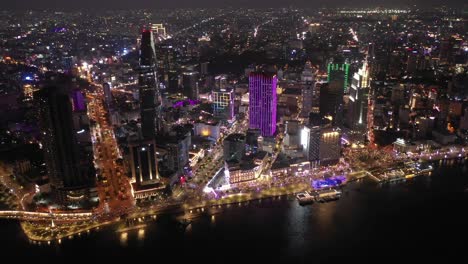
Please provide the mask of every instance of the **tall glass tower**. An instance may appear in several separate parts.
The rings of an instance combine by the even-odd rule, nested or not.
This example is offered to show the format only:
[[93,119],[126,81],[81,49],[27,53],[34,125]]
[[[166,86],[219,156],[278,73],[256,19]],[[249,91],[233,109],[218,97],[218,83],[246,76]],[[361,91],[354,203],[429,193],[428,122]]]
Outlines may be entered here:
[[77,141],[73,125],[72,114],[72,101],[65,87],[55,86],[48,86],[34,93],[39,117],[39,121],[41,132],[41,142],[43,146],[45,161],[48,173],[53,196],[56,201],[61,204],[66,204],[72,200],[77,202],[88,189],[89,183],[86,176],[80,168],[80,161]]
[[144,29],[142,33],[140,52],[140,58],[139,62],[140,66],[139,71],[139,80],[138,78],[140,103],[141,118],[142,136],[145,139],[154,139],[155,137],[156,131],[160,129],[160,109],[161,103],[156,71],[156,55],[153,34],[151,30]]
[[275,74],[258,72],[254,72],[249,75],[249,127],[252,129],[260,129],[262,136],[273,136],[276,130],[277,104],[277,77]]
[[365,129],[367,122],[368,97],[370,81],[369,67],[366,60],[360,70],[354,74],[351,85],[350,90],[349,100],[350,99],[347,119],[346,119],[348,127],[353,130],[360,129]]

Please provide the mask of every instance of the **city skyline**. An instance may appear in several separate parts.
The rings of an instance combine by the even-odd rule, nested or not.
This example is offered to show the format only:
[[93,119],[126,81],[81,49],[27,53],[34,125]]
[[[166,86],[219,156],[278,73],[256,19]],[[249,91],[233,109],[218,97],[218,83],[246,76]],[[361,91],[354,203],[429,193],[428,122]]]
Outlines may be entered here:
[[226,0],[222,2],[213,0],[202,0],[194,2],[187,0],[178,0],[169,2],[159,0],[150,2],[142,0],[130,1],[122,0],[115,1],[107,0],[102,0],[96,1],[86,0],[75,3],[65,2],[54,0],[44,0],[39,3],[32,0],[21,0],[13,2],[2,3],[2,7],[5,8],[21,10],[50,8],[55,9],[66,9],[73,10],[86,8],[97,9],[111,9],[134,8],[138,9],[143,8],[153,9],[162,8],[204,8],[237,7],[266,8],[291,7],[291,6],[316,8],[321,7],[346,7],[350,8],[355,7],[359,8],[366,7],[372,8],[375,7],[409,7],[432,8],[429,6],[464,6],[460,1],[452,0],[445,1],[439,0],[432,0],[424,1],[420,0],[404,1],[402,0],[398,1],[376,0],[378,1],[363,0],[353,1],[352,3],[341,0],[316,0],[312,1],[300,0],[291,0],[286,3],[283,1],[262,0],[253,2],[244,0]]
[[284,3],[275,0],[237,3],[264,8],[234,7],[217,8],[212,0],[189,3],[213,8],[183,8],[188,2],[174,0],[175,9],[142,9],[140,1],[93,1],[93,11],[84,11],[91,2],[83,1],[64,5],[70,11],[47,10],[47,2],[40,3],[43,11],[0,11],[0,229],[3,239],[0,244],[8,257],[37,256],[52,260],[56,257],[102,256],[183,260],[198,262],[199,258],[241,262],[260,258],[261,262],[350,261],[401,255],[419,248],[444,256],[460,245],[452,234],[464,235],[467,218],[463,213],[468,201],[468,13],[459,8],[425,6],[370,7],[380,2],[359,1],[354,8],[345,7],[342,1],[331,1],[340,8],[315,8],[316,2],[291,1],[288,8],[270,8]]

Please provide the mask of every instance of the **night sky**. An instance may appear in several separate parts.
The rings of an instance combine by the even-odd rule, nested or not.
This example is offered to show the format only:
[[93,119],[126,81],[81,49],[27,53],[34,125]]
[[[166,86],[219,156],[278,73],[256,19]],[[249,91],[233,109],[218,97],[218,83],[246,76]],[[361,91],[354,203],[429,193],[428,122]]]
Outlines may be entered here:
[[146,8],[155,9],[159,8],[184,7],[223,7],[227,6],[246,7],[283,7],[291,5],[301,7],[316,7],[325,6],[334,7],[338,6],[357,7],[366,7],[384,6],[388,7],[405,6],[416,4],[420,6],[429,7],[436,5],[461,5],[465,1],[455,0],[361,0],[263,0],[74,0],[70,1],[58,0],[2,0],[0,4],[0,9],[29,9],[44,8],[77,9],[81,8],[106,9],[125,9],[129,8],[133,9]]

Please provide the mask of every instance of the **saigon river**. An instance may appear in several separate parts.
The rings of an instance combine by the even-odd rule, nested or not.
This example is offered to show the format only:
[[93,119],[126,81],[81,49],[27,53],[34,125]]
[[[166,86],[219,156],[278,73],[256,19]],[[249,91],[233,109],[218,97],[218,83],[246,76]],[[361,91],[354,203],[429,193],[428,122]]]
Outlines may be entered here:
[[344,187],[341,199],[335,202],[299,206],[293,195],[277,197],[226,206],[214,215],[199,213],[185,231],[179,228],[173,215],[159,215],[156,220],[148,222],[144,230],[133,230],[123,233],[117,233],[115,225],[61,240],[61,244],[34,244],[27,239],[17,221],[0,219],[0,244],[3,256],[22,257],[26,258],[39,255],[43,258],[68,257],[78,259],[82,257],[103,256],[165,259],[210,260],[221,262],[223,256],[230,262],[235,260],[246,261],[256,259],[263,261],[311,262],[354,257],[358,260],[380,256],[419,255],[456,256],[462,252],[468,229],[468,216],[465,211],[468,207],[468,173],[467,164],[437,164],[431,176],[422,176],[400,183],[381,185],[367,179],[349,183]]

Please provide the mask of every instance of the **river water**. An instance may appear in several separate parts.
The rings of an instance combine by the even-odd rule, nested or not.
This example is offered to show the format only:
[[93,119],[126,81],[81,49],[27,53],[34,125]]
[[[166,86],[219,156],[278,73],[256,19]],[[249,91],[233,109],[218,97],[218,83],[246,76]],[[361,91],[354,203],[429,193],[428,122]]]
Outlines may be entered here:
[[465,254],[465,243],[468,233],[468,190],[468,173],[466,164],[456,163],[437,165],[431,176],[422,176],[403,183],[380,185],[369,180],[350,183],[344,187],[341,199],[335,202],[299,206],[293,196],[254,201],[246,205],[233,205],[214,215],[202,214],[183,232],[172,216],[160,216],[146,227],[145,232],[134,230],[128,232],[127,238],[116,232],[114,226],[69,239],[64,239],[61,244],[44,245],[32,245],[21,232],[18,222],[0,219],[0,243],[2,255],[16,257],[61,258],[76,259],[100,256],[108,256],[137,259],[141,258],[152,259],[156,262],[172,260],[181,260],[214,262],[250,262],[258,259],[259,263],[284,261],[289,263],[344,260],[379,260],[407,255],[428,257],[437,256],[446,258]]

